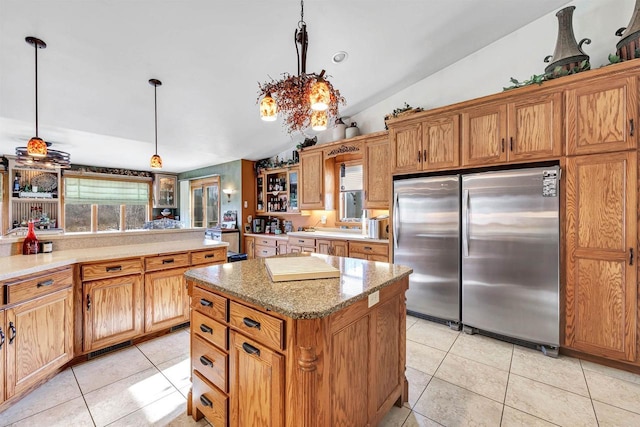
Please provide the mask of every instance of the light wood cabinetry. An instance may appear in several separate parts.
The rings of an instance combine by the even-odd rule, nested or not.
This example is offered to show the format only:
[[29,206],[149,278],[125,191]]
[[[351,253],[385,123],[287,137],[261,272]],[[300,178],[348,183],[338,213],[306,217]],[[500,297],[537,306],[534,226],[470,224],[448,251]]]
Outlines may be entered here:
[[635,361],[637,356],[637,309],[638,299],[636,258],[637,254],[637,153],[631,152],[582,156],[569,158],[567,164],[567,190],[566,194],[567,228],[566,343],[568,347],[596,355],[620,360]]
[[191,265],[195,267],[200,267],[206,265],[211,265],[216,264],[223,263],[227,262],[227,250],[224,248],[213,248],[215,249],[210,249],[191,252]]
[[323,154],[322,150],[316,150],[312,151],[300,151],[300,209],[325,209],[324,163]]
[[388,137],[384,135],[365,140],[364,149],[363,176],[364,182],[364,206],[368,209],[389,209],[391,188],[390,171],[390,153]]
[[145,274],[144,296],[145,320],[144,332],[151,332],[168,328],[175,325],[189,321],[189,299],[186,287],[186,281],[184,277],[184,272],[189,268],[174,268],[166,270],[151,272]]
[[245,236],[244,241],[244,250],[247,255],[247,259],[251,259],[255,258],[255,238],[252,236]]
[[457,167],[459,163],[459,114],[446,114],[444,115],[431,116],[406,125],[392,126],[390,136],[392,152],[392,173],[398,173],[415,172]]
[[5,375],[6,345],[7,330],[5,326],[5,314],[4,310],[0,310],[0,406],[5,400]]
[[349,244],[349,257],[374,261],[389,262],[389,257],[388,253],[389,249],[388,244],[356,241],[351,241]]
[[[0,315],[4,339],[0,334],[0,342],[5,341],[0,353],[5,357],[4,383],[0,384],[0,388],[4,387],[6,399],[21,395],[48,378],[73,357],[73,317],[72,276],[71,267],[55,271],[51,271],[6,283],[7,288],[16,287],[21,293],[14,293],[13,305],[8,306]],[[27,286],[31,288],[31,293],[26,290]]]
[[334,240],[316,239],[316,252],[319,253],[337,256],[345,257],[349,256],[349,242],[344,240]]
[[288,239],[288,253],[311,252],[311,253],[316,252],[316,240],[308,238],[302,238],[290,236]]
[[578,83],[570,87],[566,93],[566,106],[565,110],[567,154],[572,155],[611,152],[637,148],[638,106],[638,84],[636,76],[606,77],[586,84]]
[[562,153],[561,139],[562,135],[562,95],[559,91],[516,98],[505,103],[491,103],[476,106],[462,113],[462,166],[486,166],[508,162],[536,160],[547,160],[559,157]]
[[287,253],[287,244],[286,240],[279,239],[272,236],[265,235],[263,236],[254,236],[254,247],[253,258],[259,258],[268,257],[277,255]]

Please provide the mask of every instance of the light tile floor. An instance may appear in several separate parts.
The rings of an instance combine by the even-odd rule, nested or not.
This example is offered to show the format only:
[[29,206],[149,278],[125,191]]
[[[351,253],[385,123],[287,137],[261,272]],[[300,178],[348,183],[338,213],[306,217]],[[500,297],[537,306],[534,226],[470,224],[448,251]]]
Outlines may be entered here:
[[[402,408],[393,408],[380,425],[385,427],[448,426],[640,426],[640,376],[564,356],[554,359],[544,356],[539,352],[478,335],[471,336],[425,320],[407,317],[407,377],[409,381],[409,402]],[[93,360],[66,370],[0,414],[0,426],[210,426],[204,419],[197,423],[186,415],[186,396],[189,389],[189,335],[186,329]]]

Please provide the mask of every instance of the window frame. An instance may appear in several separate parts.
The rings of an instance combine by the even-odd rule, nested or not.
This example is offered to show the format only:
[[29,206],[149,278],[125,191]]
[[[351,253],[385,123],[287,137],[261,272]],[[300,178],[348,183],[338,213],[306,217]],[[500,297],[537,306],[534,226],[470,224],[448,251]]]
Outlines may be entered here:
[[[207,193],[206,188],[213,186],[216,186],[217,190],[217,223],[211,226],[216,226],[220,224],[221,212],[221,183],[220,176],[214,176],[210,177],[191,180],[189,183],[190,203],[190,226],[193,228],[209,228],[207,221],[207,216],[208,212],[207,205]],[[202,191],[202,226],[196,226],[194,222],[195,220],[195,215],[194,190],[201,189]]]

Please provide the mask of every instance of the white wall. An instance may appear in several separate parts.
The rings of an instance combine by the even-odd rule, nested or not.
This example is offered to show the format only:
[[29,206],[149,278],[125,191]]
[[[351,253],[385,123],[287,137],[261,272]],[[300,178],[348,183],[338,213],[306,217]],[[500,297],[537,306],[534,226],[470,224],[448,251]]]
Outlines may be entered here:
[[[505,86],[510,86],[510,76],[522,81],[536,74],[542,74],[546,65],[543,61],[544,56],[553,55],[558,31],[558,21],[554,11],[458,62],[392,96],[352,117],[351,120],[356,121],[362,133],[371,133],[384,129],[384,116],[407,102],[412,106],[430,109],[501,92]],[[567,5],[577,6],[573,14],[573,28],[577,42],[586,37],[593,41],[590,45],[583,44],[583,49],[590,58],[592,68],[597,68],[608,63],[608,53],[615,53],[615,45],[621,39],[613,34],[617,29],[628,25],[635,5],[635,0],[575,0]],[[331,128],[319,136],[319,142],[331,141]]]

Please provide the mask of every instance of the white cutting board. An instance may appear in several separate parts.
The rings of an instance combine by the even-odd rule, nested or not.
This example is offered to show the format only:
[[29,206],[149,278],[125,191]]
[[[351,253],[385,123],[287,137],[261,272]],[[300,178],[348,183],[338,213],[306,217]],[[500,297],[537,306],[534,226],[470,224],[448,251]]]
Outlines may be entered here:
[[340,278],[340,271],[319,258],[311,256],[304,256],[300,257],[266,258],[264,261],[273,282],[314,279],[335,278]]

